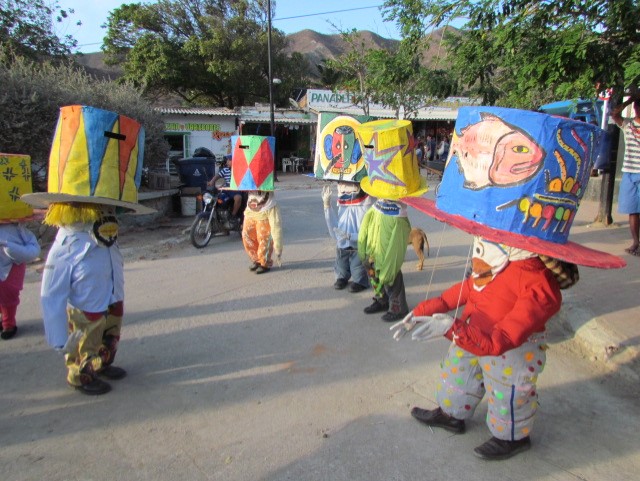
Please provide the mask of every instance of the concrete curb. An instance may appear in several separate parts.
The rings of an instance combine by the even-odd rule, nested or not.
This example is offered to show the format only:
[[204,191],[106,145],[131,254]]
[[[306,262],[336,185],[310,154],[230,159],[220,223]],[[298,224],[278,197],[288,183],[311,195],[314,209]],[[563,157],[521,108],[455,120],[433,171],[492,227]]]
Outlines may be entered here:
[[588,359],[596,368],[601,369],[613,375],[617,375],[628,381],[636,382],[640,381],[640,350],[635,346],[627,345],[620,341],[620,337],[610,330],[607,325],[606,319],[594,316],[589,310],[577,306],[569,300],[564,302],[561,310],[556,317],[562,327],[572,337],[564,343],[568,349]]

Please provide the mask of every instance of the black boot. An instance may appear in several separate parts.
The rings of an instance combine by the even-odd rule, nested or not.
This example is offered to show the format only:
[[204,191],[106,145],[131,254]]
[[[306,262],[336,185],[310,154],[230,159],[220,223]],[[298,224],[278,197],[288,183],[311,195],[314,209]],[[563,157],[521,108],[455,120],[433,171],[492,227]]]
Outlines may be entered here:
[[364,307],[364,312],[368,314],[369,314],[386,311],[388,308],[388,303],[384,303],[379,300],[378,298],[374,298],[374,302],[369,306],[365,308]]
[[489,460],[502,460],[507,459],[521,452],[528,450],[531,444],[529,436],[515,441],[509,441],[503,440],[493,437],[483,444],[474,449],[474,454],[478,457]]
[[454,433],[461,434],[465,432],[465,421],[452,417],[447,414],[439,407],[433,410],[426,410],[418,407],[414,407],[411,412],[412,416],[419,421],[433,427],[438,427]]
[[77,386],[71,386],[76,390],[84,394],[89,395],[101,395],[107,393],[111,390],[111,386],[107,383],[97,378],[96,378],[88,383]]
[[122,368],[110,365],[108,365],[98,372],[98,375],[106,378],[112,380],[118,380],[124,378],[127,374],[125,370]]

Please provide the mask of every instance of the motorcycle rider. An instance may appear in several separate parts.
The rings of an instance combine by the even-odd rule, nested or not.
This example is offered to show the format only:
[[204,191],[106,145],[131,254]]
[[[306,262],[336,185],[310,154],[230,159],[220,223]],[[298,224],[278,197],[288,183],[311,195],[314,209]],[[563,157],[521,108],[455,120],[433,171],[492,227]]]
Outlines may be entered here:
[[240,211],[242,204],[242,193],[238,191],[230,190],[228,188],[231,184],[231,173],[232,155],[228,154],[223,157],[224,166],[220,168],[218,172],[207,184],[208,187],[213,187],[217,180],[223,178],[225,181],[224,187],[227,188],[219,195],[226,201],[229,197],[233,197],[233,205],[230,219],[228,228],[240,226],[240,218],[238,214]]

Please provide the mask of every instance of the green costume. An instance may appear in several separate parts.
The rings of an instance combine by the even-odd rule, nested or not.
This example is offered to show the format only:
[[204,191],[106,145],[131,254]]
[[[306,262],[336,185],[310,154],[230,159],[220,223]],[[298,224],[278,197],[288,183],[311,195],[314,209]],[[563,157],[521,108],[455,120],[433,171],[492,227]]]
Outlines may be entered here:
[[390,312],[397,313],[408,312],[401,270],[405,255],[411,226],[406,214],[406,207],[403,203],[383,199],[379,199],[369,210],[365,215],[361,227],[358,240],[358,255],[367,269],[377,299],[383,305],[388,303]]

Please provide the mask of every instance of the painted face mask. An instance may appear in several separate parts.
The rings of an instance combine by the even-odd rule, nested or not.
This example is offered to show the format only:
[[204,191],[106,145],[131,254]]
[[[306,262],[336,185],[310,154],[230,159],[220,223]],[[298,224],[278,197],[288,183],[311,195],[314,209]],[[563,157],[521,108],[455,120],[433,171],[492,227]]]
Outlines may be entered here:
[[115,209],[111,207],[106,207],[102,209],[102,217],[93,224],[91,234],[98,245],[104,247],[111,247],[116,242],[118,235],[118,222],[115,216]]
[[475,290],[480,291],[498,275],[512,261],[522,260],[537,256],[534,253],[524,250],[492,242],[480,237],[474,237],[472,260],[472,277]]
[[357,203],[368,195],[363,191],[361,189],[358,183],[348,182],[338,182],[338,204],[343,205],[347,205]]
[[266,208],[268,204],[271,199],[271,191],[251,191],[248,196],[248,200],[247,204],[249,208],[253,211],[260,211]]

